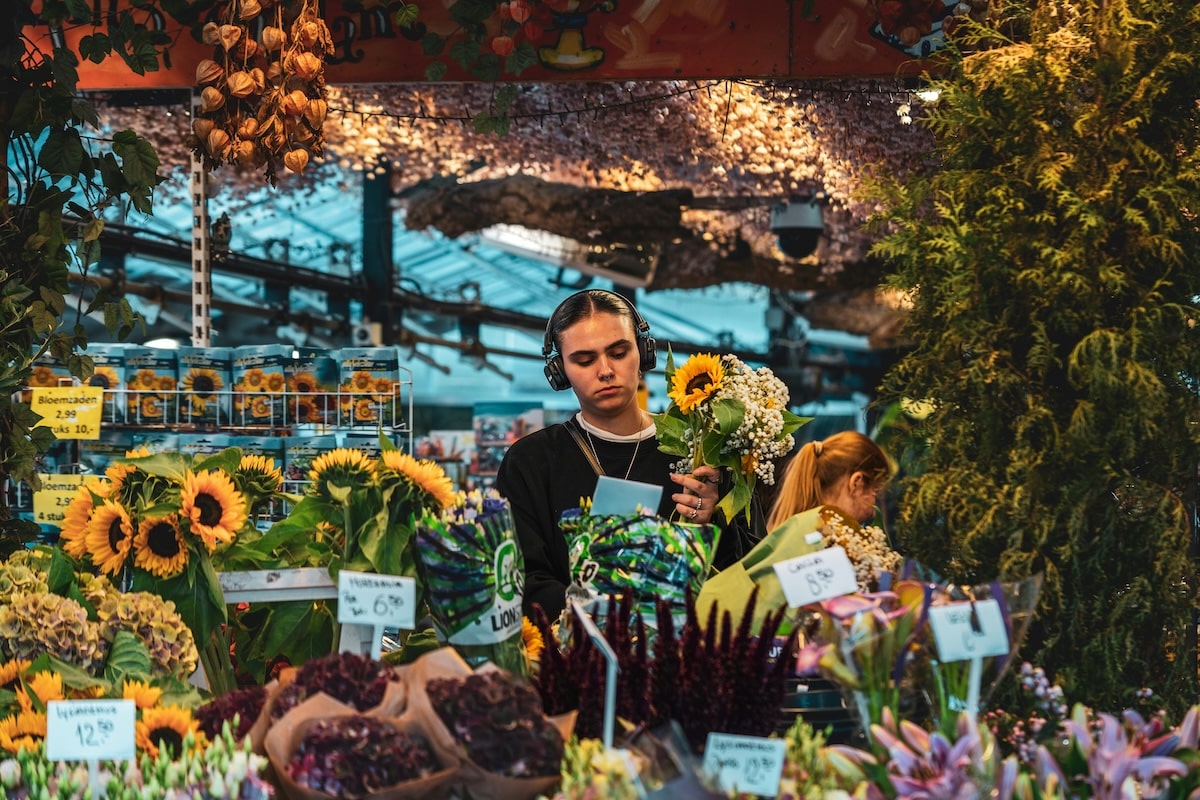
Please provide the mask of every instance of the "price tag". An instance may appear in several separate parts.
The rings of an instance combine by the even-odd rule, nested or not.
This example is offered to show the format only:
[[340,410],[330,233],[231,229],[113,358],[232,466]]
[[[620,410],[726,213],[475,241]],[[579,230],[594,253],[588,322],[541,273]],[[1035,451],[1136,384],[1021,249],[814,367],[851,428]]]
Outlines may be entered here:
[[69,386],[69,387],[37,388],[32,390],[32,410],[43,417],[38,426],[50,428],[58,439],[99,439],[105,391],[100,386]]
[[708,734],[704,755],[703,768],[708,775],[715,776],[719,789],[725,792],[733,792],[773,797],[778,795],[786,748],[785,740],[717,733]]
[[78,494],[78,488],[83,482],[85,476],[80,474],[39,474],[41,487],[33,496],[33,508],[34,518],[37,523],[60,527],[67,508]]
[[1009,641],[1001,610],[996,600],[987,599],[974,602],[960,602],[929,607],[929,621],[936,642],[939,659],[944,662],[950,662],[1005,655],[1009,652]]
[[384,626],[393,626],[400,629],[411,630],[415,628],[416,585],[415,580],[409,577],[357,572],[343,570],[338,573],[338,622]]
[[135,733],[136,703],[132,700],[69,700],[65,701],[50,701],[47,705],[46,757],[52,761],[132,760],[136,756]]
[[854,568],[842,547],[834,546],[817,552],[778,562],[774,566],[789,607],[797,607],[857,591],[857,581]]

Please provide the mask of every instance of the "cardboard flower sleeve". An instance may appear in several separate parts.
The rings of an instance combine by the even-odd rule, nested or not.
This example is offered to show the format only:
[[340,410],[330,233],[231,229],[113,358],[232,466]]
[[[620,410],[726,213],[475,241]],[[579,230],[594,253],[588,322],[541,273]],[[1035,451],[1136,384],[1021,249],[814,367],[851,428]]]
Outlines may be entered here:
[[[335,796],[297,784],[288,773],[288,764],[310,728],[319,721],[348,716],[361,715],[355,708],[339,702],[322,692],[308,698],[288,712],[267,731],[264,744],[278,784],[289,800],[332,800]],[[451,753],[445,753],[434,747],[432,737],[422,721],[416,715],[406,714],[398,718],[375,714],[390,721],[404,732],[421,737],[429,742],[441,769],[437,772],[423,778],[403,782],[362,795],[370,800],[402,800],[413,798],[437,800],[448,795],[458,776],[459,760]]]

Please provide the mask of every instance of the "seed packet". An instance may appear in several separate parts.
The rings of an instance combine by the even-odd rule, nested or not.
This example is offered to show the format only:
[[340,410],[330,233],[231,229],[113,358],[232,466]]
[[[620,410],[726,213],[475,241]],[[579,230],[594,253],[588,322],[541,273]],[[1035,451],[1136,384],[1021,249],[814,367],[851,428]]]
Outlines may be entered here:
[[175,423],[177,419],[177,362],[175,350],[137,346],[131,346],[125,350],[125,377],[127,422],[143,425]]
[[378,435],[364,433],[345,433],[340,436],[341,447],[361,451],[368,459],[379,460],[382,454],[382,449]]
[[222,347],[181,347],[178,351],[178,373],[180,396],[179,421],[184,424],[230,424],[231,394],[230,385],[232,381],[231,368],[232,349]]
[[339,351],[340,373],[339,395],[342,425],[376,427],[390,428],[403,424],[400,399],[398,354],[395,348],[385,347],[368,348],[343,348]]
[[237,347],[233,351],[232,368],[233,390],[233,421],[235,425],[260,426],[284,426],[285,389],[286,385],[285,367],[291,360],[292,347],[283,345],[253,345]]
[[[52,388],[64,385],[69,386],[72,382],[72,378],[65,363],[47,353],[43,353],[32,365],[32,372],[26,383],[29,388]],[[20,397],[21,402],[28,403],[32,401],[32,394],[25,390]]]
[[102,419],[103,423],[119,423],[125,421],[125,395],[124,386],[125,364],[125,345],[108,343],[90,343],[84,353],[92,358],[94,366],[93,374],[87,383],[91,386],[97,386],[104,389],[104,406]]
[[336,425],[338,411],[337,398],[339,371],[336,351],[310,347],[298,347],[294,358],[286,365],[287,389],[287,420],[290,425]]
[[86,475],[104,476],[106,470],[113,460],[125,457],[128,451],[135,449],[133,431],[106,429],[102,427],[99,438],[95,440],[79,440],[80,456],[80,471]]
[[284,492],[295,494],[303,493],[309,481],[308,474],[309,468],[313,460],[322,454],[335,449],[339,446],[337,437],[331,433],[325,435],[288,437],[284,438]]
[[178,438],[178,452],[194,457],[211,455],[226,449],[229,445],[229,436],[224,434],[210,433],[181,433]]

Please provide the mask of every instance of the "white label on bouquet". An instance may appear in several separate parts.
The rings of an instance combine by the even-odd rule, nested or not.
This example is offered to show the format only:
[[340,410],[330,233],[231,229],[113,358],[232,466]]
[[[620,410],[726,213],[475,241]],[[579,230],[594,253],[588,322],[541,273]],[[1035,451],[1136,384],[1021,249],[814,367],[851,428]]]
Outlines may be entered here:
[[999,604],[995,599],[986,599],[973,602],[960,602],[929,607],[929,620],[937,646],[939,660],[950,662],[1005,655],[1010,651],[1007,631]]
[[338,575],[338,621],[343,624],[350,623],[366,625],[392,626],[404,630],[415,629],[416,585],[415,580],[408,577],[341,570]]
[[494,598],[492,607],[463,628],[448,635],[447,639],[451,644],[468,645],[483,645],[499,643],[521,634],[523,615],[522,609],[524,581],[518,546],[515,539],[506,539],[496,548],[493,565],[494,587]]
[[858,591],[856,573],[844,549],[838,545],[817,552],[778,562],[774,566],[789,607],[797,607]]
[[704,754],[703,769],[709,775],[715,777],[720,791],[775,797],[779,792],[779,785],[785,758],[786,744],[784,740],[718,733],[708,734]]
[[70,700],[66,701],[50,701],[47,706],[46,758],[52,761],[132,760],[136,756],[135,737],[136,703],[132,700]]

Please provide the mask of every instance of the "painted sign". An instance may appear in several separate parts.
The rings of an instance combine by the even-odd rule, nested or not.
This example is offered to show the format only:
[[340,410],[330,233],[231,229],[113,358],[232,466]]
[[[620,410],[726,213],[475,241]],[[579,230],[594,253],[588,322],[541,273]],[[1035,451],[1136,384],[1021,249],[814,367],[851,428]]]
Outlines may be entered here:
[[[729,0],[508,0],[489,19],[479,52],[504,58],[519,48],[530,64],[515,77],[502,71],[499,79],[526,82],[566,80],[606,81],[735,78],[812,78],[919,74],[944,42],[944,30],[957,0],[761,0],[752,3]],[[322,0],[322,14],[331,31],[334,51],[327,59],[326,79],[330,83],[402,83],[427,81],[434,61],[446,66],[441,81],[479,81],[450,57],[464,34],[453,16],[457,6],[473,0],[422,0],[416,23],[397,26],[396,14],[405,4],[378,0]],[[198,62],[213,55],[213,48],[198,41],[191,30],[158,11],[135,12],[171,37],[170,67],[138,77],[113,57],[98,65],[84,59],[79,68],[81,89],[192,87]],[[67,24],[63,31],[73,50],[84,36],[105,32],[117,9],[128,7],[130,0],[90,0],[98,26]],[[36,43],[49,48],[49,30],[33,28],[25,32]],[[430,42],[442,39],[441,52],[431,52]],[[207,19],[220,22],[214,9]]]

